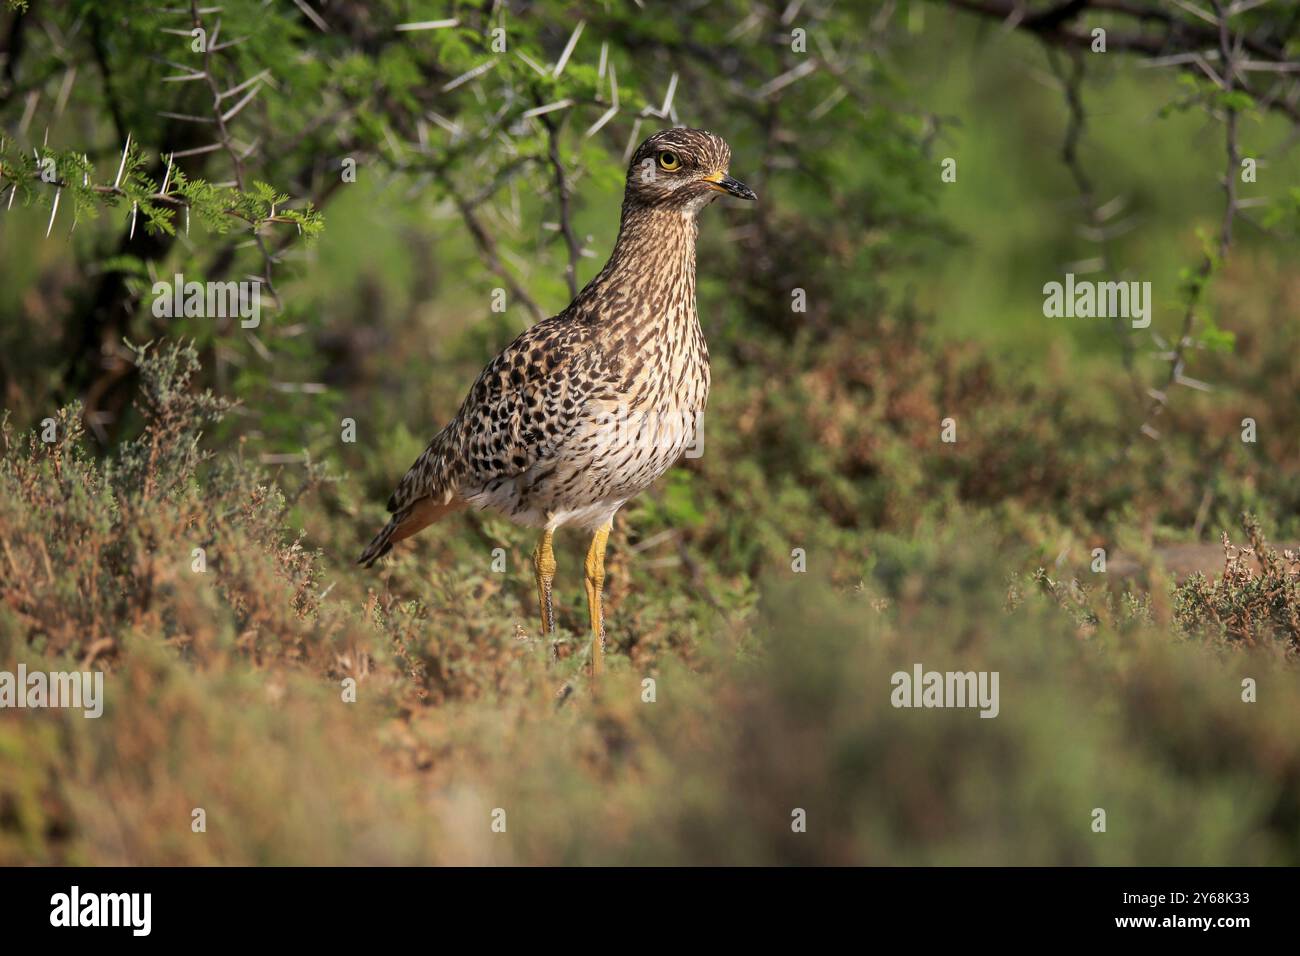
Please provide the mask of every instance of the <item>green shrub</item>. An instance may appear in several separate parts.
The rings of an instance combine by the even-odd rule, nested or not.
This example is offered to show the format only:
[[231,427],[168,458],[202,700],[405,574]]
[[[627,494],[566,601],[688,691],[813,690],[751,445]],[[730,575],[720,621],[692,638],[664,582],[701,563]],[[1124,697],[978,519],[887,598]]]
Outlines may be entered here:
[[1292,653],[1300,652],[1300,555],[1290,549],[1279,552],[1267,543],[1256,517],[1245,513],[1242,517],[1242,525],[1250,545],[1246,547],[1233,547],[1225,531],[1223,538],[1225,556],[1223,573],[1213,583],[1198,573],[1178,588],[1174,595],[1176,615],[1180,626],[1191,632],[1212,634],[1226,640],[1253,644],[1283,639]]

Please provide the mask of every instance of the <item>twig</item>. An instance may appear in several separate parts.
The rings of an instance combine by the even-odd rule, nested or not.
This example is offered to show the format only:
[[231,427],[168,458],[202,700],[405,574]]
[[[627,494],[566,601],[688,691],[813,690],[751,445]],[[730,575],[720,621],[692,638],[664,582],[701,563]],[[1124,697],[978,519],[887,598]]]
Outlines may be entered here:
[[[1062,147],[1062,160],[1075,183],[1091,234],[1099,248],[1102,272],[1109,272],[1112,266],[1110,250],[1103,217],[1097,205],[1094,185],[1083,166],[1079,153],[1079,145],[1086,130],[1087,116],[1083,100],[1082,87],[1085,71],[1084,54],[1076,50],[1071,52],[1072,71],[1068,72],[1061,66],[1052,47],[1045,45],[1049,64],[1061,83],[1069,115],[1067,128]],[[1137,401],[1141,402],[1144,392],[1135,362],[1135,349],[1132,339],[1125,331],[1123,317],[1116,316],[1112,325],[1120,341],[1122,362],[1127,373]]]
[[[1141,29],[1131,32],[1107,29],[1106,49],[1144,55],[1149,58],[1165,57],[1172,52],[1191,53],[1219,43],[1222,28],[1198,19],[1184,19],[1170,11],[1140,5],[1130,0],[1066,0],[1037,14],[1025,15],[1025,0],[947,0],[947,5],[1008,24],[1013,28],[1038,35],[1043,41],[1059,47],[1090,50],[1093,42],[1091,27],[1071,25],[1072,21],[1088,10],[1111,13],[1162,25],[1164,34]],[[1286,60],[1285,46],[1243,34],[1240,38],[1243,48],[1254,56],[1254,61],[1279,63]],[[1260,99],[1260,106],[1280,113],[1300,124],[1300,108],[1285,99]],[[1209,68],[1204,57],[1194,57],[1175,65],[1186,71],[1199,71]],[[1226,15],[1220,14],[1217,19],[1222,22]]]
[[[231,159],[236,183],[241,192],[245,191],[245,181],[244,158],[234,146],[227,124],[260,89],[260,85],[254,84],[252,89],[234,108],[223,113],[221,105],[223,99],[230,91],[223,93],[216,79],[213,67],[213,53],[216,48],[215,39],[220,30],[220,21],[203,49],[203,72],[213,97],[212,110],[219,133],[218,141]],[[263,271],[262,280],[277,310],[281,307],[281,300],[272,277],[274,260],[263,239],[254,228],[254,239],[263,261]],[[195,28],[203,28],[202,16],[196,0],[190,0],[191,21]],[[233,45],[234,40],[221,47]]]
[[570,192],[559,151],[557,131],[554,122],[550,116],[544,115],[539,118],[546,132],[549,163],[553,173],[555,189],[558,198],[559,208],[560,231],[566,242],[568,257],[565,269],[565,275],[571,299],[576,297],[578,291],[577,284],[577,266],[581,253],[581,245],[574,234],[571,221]]
[[524,305],[532,315],[536,322],[546,317],[541,309],[506,268],[500,257],[495,241],[477,215],[474,209],[460,194],[444,168],[435,166],[434,174],[453,201],[489,269],[504,281],[512,296]]
[[[1140,429],[1141,433],[1153,438],[1159,438],[1153,423],[1165,409],[1171,389],[1182,378],[1185,365],[1185,355],[1195,323],[1196,311],[1208,280],[1213,271],[1226,260],[1232,242],[1233,224],[1238,208],[1236,179],[1240,164],[1240,152],[1237,139],[1238,115],[1230,100],[1226,103],[1224,127],[1227,159],[1223,186],[1226,198],[1220,229],[1216,256],[1208,252],[1202,258],[1190,290],[1180,332],[1169,357],[1169,371],[1162,388],[1152,391],[1153,402]],[[1235,89],[1235,71],[1232,67],[1237,54],[1221,0],[1211,0],[1219,23],[1219,51],[1224,63],[1224,93],[1230,95]]]

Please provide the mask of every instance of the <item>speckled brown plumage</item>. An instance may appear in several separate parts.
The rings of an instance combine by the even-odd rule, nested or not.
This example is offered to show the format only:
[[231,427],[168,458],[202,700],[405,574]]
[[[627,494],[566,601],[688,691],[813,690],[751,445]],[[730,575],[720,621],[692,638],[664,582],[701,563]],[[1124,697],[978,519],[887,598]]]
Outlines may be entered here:
[[652,135],[636,150],[629,169],[618,240],[607,264],[563,312],[526,330],[483,370],[453,420],[434,438],[402,479],[387,505],[393,516],[358,559],[368,567],[398,543],[449,512],[466,506],[501,510],[518,523],[544,529],[533,559],[544,633],[555,629],[551,587],[556,570],[551,541],[554,529],[572,523],[594,532],[584,569],[592,635],[591,662],[593,690],[602,667],[605,631],[601,600],[606,542],[614,515],[627,500],[655,482],[697,439],[710,388],[708,352],[698,321],[695,292],[696,214],[723,192],[751,200],[755,193],[727,175],[731,150],[720,138],[701,130],[675,128]]
[[696,213],[723,192],[753,199],[752,192],[726,175],[731,153],[725,141],[703,130],[676,128],[655,133],[640,146],[630,164],[619,235],[608,263],[564,311],[527,329],[483,370],[454,418],[430,443],[398,485],[387,506],[394,516],[359,559],[368,566],[401,540],[447,512],[465,506],[498,508],[519,524],[552,529],[570,523],[591,529],[607,526],[620,506],[663,474],[692,443],[708,398],[710,382],[707,348],[697,318],[695,288]]

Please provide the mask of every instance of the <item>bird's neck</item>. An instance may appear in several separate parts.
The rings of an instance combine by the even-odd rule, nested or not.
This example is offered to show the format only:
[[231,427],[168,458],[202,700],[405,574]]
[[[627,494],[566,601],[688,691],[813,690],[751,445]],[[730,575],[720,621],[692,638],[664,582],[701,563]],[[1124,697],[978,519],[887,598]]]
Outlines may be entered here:
[[573,305],[575,313],[591,315],[603,324],[636,325],[649,322],[668,330],[696,324],[695,251],[697,226],[693,212],[624,202],[619,234],[609,260],[601,271],[579,294]]

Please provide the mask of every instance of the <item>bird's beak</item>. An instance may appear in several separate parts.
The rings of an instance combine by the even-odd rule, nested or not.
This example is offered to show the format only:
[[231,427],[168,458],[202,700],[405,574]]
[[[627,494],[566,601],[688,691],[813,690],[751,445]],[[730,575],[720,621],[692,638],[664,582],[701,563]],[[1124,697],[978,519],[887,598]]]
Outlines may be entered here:
[[757,195],[753,190],[741,182],[731,177],[723,171],[719,171],[703,179],[714,189],[746,200],[757,200]]

